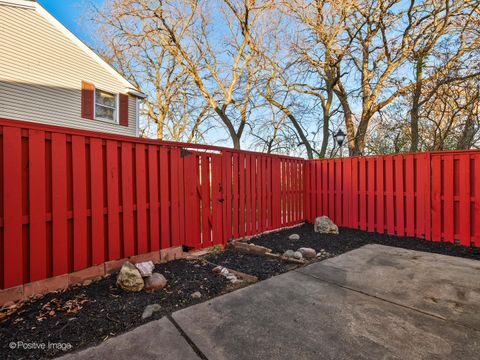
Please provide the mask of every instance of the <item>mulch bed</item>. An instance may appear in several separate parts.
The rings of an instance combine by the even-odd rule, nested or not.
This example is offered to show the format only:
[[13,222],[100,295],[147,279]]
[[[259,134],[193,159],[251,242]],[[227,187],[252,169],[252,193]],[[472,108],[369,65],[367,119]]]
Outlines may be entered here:
[[[262,235],[252,239],[248,242],[258,245],[268,247],[274,252],[282,254],[286,250],[296,250],[301,247],[309,247],[315,249],[317,252],[323,249],[329,253],[329,256],[335,256],[368,244],[378,244],[414,250],[441,254],[480,260],[480,248],[467,247],[445,242],[436,242],[410,237],[402,237],[389,235],[385,234],[371,233],[360,230],[344,228],[339,228],[339,235],[321,234],[315,233],[311,224],[303,224],[301,226],[281,231]],[[300,235],[300,240],[288,240],[290,234],[296,234]]]
[[268,278],[285,272],[292,268],[289,264],[283,261],[266,257],[262,255],[250,253],[246,253],[230,250],[225,250],[225,251],[208,254],[205,258],[210,262],[230,269],[242,272],[247,274],[256,276],[260,281]]
[[[207,254],[204,258],[208,263],[202,260],[178,260],[156,265],[155,271],[163,274],[168,280],[167,287],[157,292],[128,293],[117,288],[115,274],[85,286],[77,286],[62,292],[47,294],[42,298],[19,306],[15,312],[5,317],[5,312],[0,312],[0,359],[34,359],[55,357],[65,354],[65,350],[52,348],[45,350],[11,350],[8,345],[12,342],[37,343],[69,343],[74,351],[100,343],[108,338],[125,332],[145,323],[159,318],[178,310],[223,294],[236,288],[228,280],[212,271],[214,264],[255,276],[260,280],[286,272],[296,266],[280,260],[253,253],[244,253],[230,250]],[[313,226],[308,223],[301,226],[252,238],[249,242],[270,248],[275,253],[282,253],[287,250],[295,250],[301,247],[311,247],[318,252],[322,250],[327,252],[322,258],[335,256],[371,243],[480,260],[480,248],[465,247],[448,243],[434,242],[413,238],[386,235],[345,228],[341,228],[339,235],[320,234],[313,232]],[[161,304],[161,310],[148,319],[142,320],[142,314],[146,306],[152,304]],[[300,235],[300,240],[289,240],[288,236],[295,233]],[[198,291],[202,294],[200,299],[191,298],[191,294]]]
[[[199,261],[176,260],[163,264],[156,265],[155,271],[163,274],[168,280],[167,286],[160,291],[131,293],[120,290],[116,285],[116,274],[105,278],[86,286],[77,286],[63,292],[49,294],[38,300],[25,304],[15,313],[3,319],[0,314],[0,359],[39,358],[48,358],[62,355],[66,352],[60,349],[40,350],[9,350],[9,342],[42,343],[70,343],[73,351],[99,343],[108,338],[120,334],[149,321],[160,318],[175,311],[209,299],[231,290],[232,286],[225,278],[212,272],[212,265]],[[146,320],[141,319],[145,306],[156,303],[161,304],[162,310]],[[203,295],[200,299],[192,299],[191,294],[198,291]]]

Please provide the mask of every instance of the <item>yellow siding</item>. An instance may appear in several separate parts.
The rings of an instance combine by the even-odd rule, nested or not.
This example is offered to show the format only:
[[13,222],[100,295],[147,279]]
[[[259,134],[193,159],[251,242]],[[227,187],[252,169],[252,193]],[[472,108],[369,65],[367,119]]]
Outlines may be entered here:
[[116,93],[123,93],[127,90],[124,84],[34,9],[0,5],[0,117],[44,123],[126,135],[135,135],[136,127],[136,98],[130,96],[129,107],[129,126],[125,127],[117,124],[81,118],[81,80],[92,82],[97,88]]

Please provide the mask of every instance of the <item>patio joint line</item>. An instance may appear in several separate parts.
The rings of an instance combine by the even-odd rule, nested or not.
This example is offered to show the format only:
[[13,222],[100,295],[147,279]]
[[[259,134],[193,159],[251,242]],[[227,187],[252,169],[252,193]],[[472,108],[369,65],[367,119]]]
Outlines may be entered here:
[[179,332],[180,334],[186,341],[190,346],[195,353],[203,360],[209,360],[206,356],[186,333],[181,327],[173,318],[170,313],[166,315],[167,319],[172,323]]
[[336,283],[337,282],[327,280],[314,275],[302,272],[300,268],[299,270],[294,270],[295,272],[335,286],[361,294],[370,297],[392,304],[398,306],[423,314],[437,319],[463,327],[467,329],[477,331],[475,332],[480,332],[480,329],[463,324],[457,322],[429,312],[413,307],[399,303],[374,295],[370,294],[366,292],[343,285]]

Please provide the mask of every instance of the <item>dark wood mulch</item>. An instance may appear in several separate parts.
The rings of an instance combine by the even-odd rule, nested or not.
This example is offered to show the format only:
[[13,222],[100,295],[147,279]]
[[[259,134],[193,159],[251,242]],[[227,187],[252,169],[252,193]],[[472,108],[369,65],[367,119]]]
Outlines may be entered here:
[[[213,265],[200,261],[177,260],[164,264],[156,265],[156,271],[164,274],[169,283],[163,290],[156,292],[127,293],[115,287],[116,274],[88,285],[74,287],[64,292],[49,294],[40,299],[24,304],[16,312],[4,318],[0,312],[0,359],[33,359],[48,358],[63,355],[66,351],[52,348],[48,350],[12,350],[8,347],[11,342],[38,343],[70,343],[73,351],[100,343],[106,339],[128,331],[142,324],[162,317],[175,311],[220,295],[235,288],[223,277],[212,272]],[[328,257],[338,255],[362,246],[373,243],[480,260],[480,248],[465,247],[448,243],[426,241],[421,239],[386,235],[345,228],[341,228],[339,235],[316,234],[313,230],[313,225],[305,224],[299,227],[263,235],[249,241],[255,244],[268,247],[278,254],[290,249],[295,250],[301,247],[313,247],[317,252],[323,249],[329,253]],[[210,254],[205,257],[209,262],[252,275],[256,276],[261,280],[288,271],[292,265],[277,259],[268,258],[262,255],[241,253],[229,250]],[[162,309],[149,318],[142,321],[141,316],[146,306],[155,303],[161,304]],[[203,296],[199,299],[192,299],[191,294],[199,290]],[[289,240],[288,236],[294,233],[301,235],[299,240]]]
[[256,276],[260,281],[268,278],[288,271],[291,267],[288,263],[280,260],[269,258],[263,255],[246,253],[230,250],[225,250],[225,251],[208,254],[205,258],[210,262],[219,265],[248,274]]
[[[436,242],[410,237],[402,237],[389,235],[385,234],[371,233],[360,230],[344,228],[339,229],[340,235],[323,234],[315,233],[311,224],[303,224],[301,226],[278,232],[266,234],[250,240],[251,244],[252,243],[270,248],[273,252],[282,253],[287,250],[296,250],[301,247],[309,247],[315,249],[318,253],[322,248],[333,256],[341,254],[360,247],[364,245],[373,243],[414,250],[467,258],[480,260],[480,248],[476,247],[467,247],[445,242]],[[289,240],[288,236],[293,233],[300,235],[300,240]]]
[[[160,318],[175,311],[216,296],[231,290],[231,285],[225,278],[212,272],[212,265],[197,261],[178,260],[156,265],[155,271],[162,273],[168,280],[167,286],[161,291],[132,293],[125,292],[116,287],[116,274],[110,276],[86,286],[74,287],[64,292],[49,294],[38,300],[25,304],[15,313],[0,321],[0,359],[25,359],[51,358],[65,353],[62,349],[39,350],[11,350],[9,346],[10,342],[41,343],[71,343],[72,351],[101,342],[107,338],[120,334],[149,321]],[[148,319],[142,320],[141,316],[146,306],[155,303],[161,304],[162,310]],[[200,299],[192,299],[191,294],[198,291],[203,295]],[[43,320],[36,320],[42,314]]]

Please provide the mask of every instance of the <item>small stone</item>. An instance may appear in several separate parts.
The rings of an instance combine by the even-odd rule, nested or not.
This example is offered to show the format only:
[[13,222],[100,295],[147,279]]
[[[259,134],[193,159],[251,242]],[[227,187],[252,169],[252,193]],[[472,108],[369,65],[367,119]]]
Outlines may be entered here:
[[191,294],[191,298],[196,299],[200,299],[202,296],[202,294],[198,291],[195,292]]
[[153,262],[151,261],[148,261],[144,262],[136,263],[135,266],[139,271],[142,276],[143,277],[147,277],[151,276],[155,266]]
[[339,233],[338,228],[338,226],[333,223],[331,219],[327,216],[320,216],[322,217],[317,217],[315,220],[314,230],[315,232],[332,234],[337,234]]
[[301,252],[297,251],[294,252],[292,257],[298,260],[302,260],[303,258],[303,256]]
[[308,258],[315,258],[316,256],[316,252],[314,249],[310,248],[299,248],[297,251],[301,253],[303,257]]
[[142,319],[145,319],[151,317],[154,313],[159,311],[161,310],[161,306],[158,304],[150,304],[152,305],[147,305],[143,312],[142,317]]
[[142,277],[138,269],[131,263],[127,261],[123,265],[117,277],[117,286],[126,291],[130,291],[135,292],[141,291],[144,287],[144,282]]
[[161,274],[157,273],[153,273],[153,274],[145,279],[145,290],[150,291],[154,291],[162,289],[166,286],[167,282],[166,278]]
[[284,252],[283,256],[286,257],[293,257],[294,255],[294,251],[292,250],[288,250]]
[[222,266],[217,266],[211,270],[215,273],[221,273],[221,272],[223,268]]
[[299,240],[300,238],[301,237],[297,234],[292,234],[289,236],[289,240]]
[[92,280],[85,280],[82,284],[83,286],[87,286],[91,284],[92,282]]
[[235,282],[237,281],[237,277],[233,274],[230,274],[226,276],[227,277],[225,278],[231,282]]

